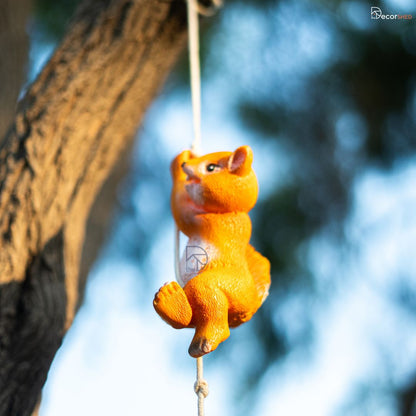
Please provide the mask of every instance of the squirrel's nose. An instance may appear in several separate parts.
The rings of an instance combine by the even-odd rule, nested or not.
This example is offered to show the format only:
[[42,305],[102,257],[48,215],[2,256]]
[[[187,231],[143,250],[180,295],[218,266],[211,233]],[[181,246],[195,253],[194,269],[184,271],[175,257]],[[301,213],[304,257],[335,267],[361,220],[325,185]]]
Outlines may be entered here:
[[199,178],[195,173],[193,169],[184,162],[181,166],[183,170],[187,175],[187,180],[194,179],[200,180],[199,179]]

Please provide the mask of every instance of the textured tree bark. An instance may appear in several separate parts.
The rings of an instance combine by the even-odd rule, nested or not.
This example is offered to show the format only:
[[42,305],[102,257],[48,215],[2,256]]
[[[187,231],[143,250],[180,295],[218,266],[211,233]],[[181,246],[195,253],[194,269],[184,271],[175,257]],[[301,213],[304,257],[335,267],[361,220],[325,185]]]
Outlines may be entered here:
[[131,154],[134,144],[129,142],[123,151],[102,186],[91,207],[85,230],[85,236],[79,269],[77,309],[83,303],[84,295],[84,291],[89,271],[99,254],[102,246],[108,236],[109,231],[112,225],[112,218],[114,213],[118,207],[118,194],[119,186],[129,171],[131,163]]
[[53,357],[73,319],[79,295],[79,264],[87,217],[97,192],[123,149],[131,140],[146,109],[159,89],[186,41],[186,12],[184,2],[145,0],[98,0],[86,2],[79,11],[62,43],[19,104],[15,123],[0,147],[0,415],[30,415],[34,409]]

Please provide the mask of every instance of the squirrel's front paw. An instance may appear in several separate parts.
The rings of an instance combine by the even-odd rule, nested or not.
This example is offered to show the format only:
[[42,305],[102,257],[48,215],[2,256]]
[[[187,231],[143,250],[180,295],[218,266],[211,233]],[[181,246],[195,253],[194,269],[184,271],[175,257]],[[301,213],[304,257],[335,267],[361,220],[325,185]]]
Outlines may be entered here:
[[184,291],[177,282],[170,282],[161,287],[159,291],[156,294],[153,303],[155,309],[160,316],[164,320],[173,327],[177,329],[183,328],[188,326],[192,317],[192,310]]

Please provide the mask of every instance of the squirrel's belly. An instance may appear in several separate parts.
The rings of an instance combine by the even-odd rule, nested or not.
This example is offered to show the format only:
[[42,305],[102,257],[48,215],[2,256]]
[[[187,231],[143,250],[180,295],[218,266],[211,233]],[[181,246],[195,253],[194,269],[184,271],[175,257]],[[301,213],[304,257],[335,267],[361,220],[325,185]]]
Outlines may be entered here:
[[218,257],[218,249],[213,244],[197,238],[190,238],[187,243],[179,265],[180,274],[178,283],[183,287],[187,284],[186,283],[198,274],[212,261]]

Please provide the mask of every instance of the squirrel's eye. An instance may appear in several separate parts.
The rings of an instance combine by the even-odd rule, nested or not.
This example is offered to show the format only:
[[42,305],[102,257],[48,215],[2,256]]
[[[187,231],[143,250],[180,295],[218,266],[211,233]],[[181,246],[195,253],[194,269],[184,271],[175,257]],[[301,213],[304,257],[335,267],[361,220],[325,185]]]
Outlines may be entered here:
[[217,165],[212,163],[208,165],[207,165],[206,169],[208,172],[212,172],[218,167],[220,166]]

